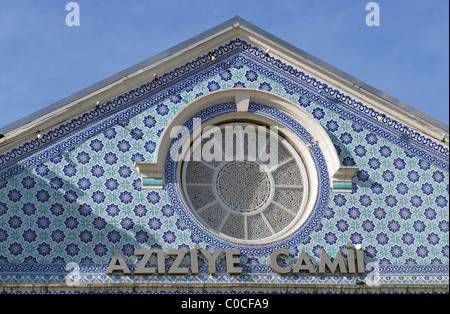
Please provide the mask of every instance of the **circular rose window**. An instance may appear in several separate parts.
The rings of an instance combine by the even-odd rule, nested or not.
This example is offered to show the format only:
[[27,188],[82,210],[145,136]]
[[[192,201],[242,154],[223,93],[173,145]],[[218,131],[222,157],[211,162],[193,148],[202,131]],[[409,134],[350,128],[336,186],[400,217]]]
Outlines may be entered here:
[[211,128],[194,141],[182,165],[182,187],[186,203],[194,216],[210,231],[232,241],[248,243],[263,243],[283,238],[291,233],[303,210],[307,193],[307,184],[304,167],[300,157],[291,145],[277,133],[264,126],[246,123],[230,123]]

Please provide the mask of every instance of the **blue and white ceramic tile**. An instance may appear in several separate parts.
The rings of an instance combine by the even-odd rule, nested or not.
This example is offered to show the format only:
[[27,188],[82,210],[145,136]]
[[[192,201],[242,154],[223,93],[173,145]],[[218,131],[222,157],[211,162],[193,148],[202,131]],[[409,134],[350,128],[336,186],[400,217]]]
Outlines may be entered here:
[[[449,172],[448,149],[387,118],[380,122],[370,104],[359,104],[336,90],[329,88],[322,93],[317,92],[320,83],[240,40],[235,40],[214,50],[218,60],[213,63],[203,56],[125,94],[46,133],[42,141],[33,140],[0,156],[0,283],[44,283],[63,282],[68,272],[65,267],[70,262],[77,262],[84,282],[191,282],[195,283],[236,282],[334,284],[353,284],[356,276],[335,275],[313,276],[306,274],[280,277],[269,268],[268,254],[242,254],[241,261],[245,270],[241,276],[226,276],[224,260],[219,263],[217,276],[206,276],[205,265],[201,264],[199,276],[143,276],[139,278],[116,275],[106,276],[105,271],[115,249],[120,250],[132,269],[137,261],[133,254],[136,248],[190,248],[198,244],[211,250],[222,246],[217,240],[206,242],[200,231],[195,231],[174,206],[170,190],[141,190],[141,179],[133,167],[134,161],[153,161],[163,129],[177,112],[200,96],[218,90],[240,87],[261,89],[281,96],[306,109],[327,131],[335,146],[343,165],[358,166],[359,170],[353,181],[353,193],[332,193],[327,181],[320,188],[329,201],[317,211],[318,219],[313,228],[297,237],[290,247],[291,256],[285,263],[294,263],[299,250],[304,249],[317,264],[321,248],[333,255],[340,249],[345,254],[347,241],[364,246],[366,263],[375,262],[379,265],[382,284],[448,284],[449,238]],[[275,111],[267,110],[268,114],[277,115]]]

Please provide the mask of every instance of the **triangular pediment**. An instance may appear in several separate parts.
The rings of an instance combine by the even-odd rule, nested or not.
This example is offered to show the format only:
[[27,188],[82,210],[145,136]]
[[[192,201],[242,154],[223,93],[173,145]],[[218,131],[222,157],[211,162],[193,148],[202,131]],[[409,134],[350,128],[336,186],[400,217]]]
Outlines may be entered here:
[[237,16],[224,23],[0,130],[0,243],[0,272],[5,291],[69,291],[68,286],[89,290],[174,292],[183,290],[220,291],[234,288],[257,291],[356,291],[377,292],[403,288],[444,292],[448,281],[448,182],[449,160],[448,127],[268,33]]
[[[362,124],[368,121],[402,142],[428,146],[432,152],[448,159],[448,140],[442,138],[448,131],[448,127],[424,115],[418,115],[414,109],[402,104],[390,97],[297,48],[288,44],[237,16],[218,26],[98,83],[40,111],[33,115],[3,128],[0,142],[1,166],[4,171],[11,166],[17,167],[15,173],[21,169],[21,160],[29,158],[45,147],[53,146],[51,154],[44,153],[47,158],[73,148],[83,141],[163,101],[188,104],[193,98],[183,98],[182,94],[203,80],[218,75],[226,79],[229,69],[245,66],[259,75],[264,75],[274,81],[274,86],[254,85],[251,78],[246,78],[247,84],[237,81],[219,88],[249,88],[266,89],[304,107],[311,101],[329,108],[341,116],[351,115]],[[215,91],[215,86],[206,86],[195,97]],[[28,161],[28,165],[35,164],[45,159],[42,155],[34,162]]]

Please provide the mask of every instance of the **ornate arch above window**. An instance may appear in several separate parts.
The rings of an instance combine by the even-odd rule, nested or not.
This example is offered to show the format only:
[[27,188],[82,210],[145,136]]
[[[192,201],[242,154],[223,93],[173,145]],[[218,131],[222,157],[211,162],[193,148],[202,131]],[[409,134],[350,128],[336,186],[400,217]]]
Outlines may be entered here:
[[[326,161],[329,178],[332,183],[333,192],[352,192],[352,179],[359,167],[342,166],[333,143],[327,133],[317,120],[316,120],[302,108],[286,99],[272,93],[255,89],[238,88],[216,91],[200,97],[180,111],[171,121],[162,134],[154,162],[137,162],[133,165],[141,175],[143,188],[150,189],[161,189],[165,186],[164,172],[165,160],[174,135],[178,134],[179,129],[189,119],[202,110],[215,104],[227,102],[235,103],[234,112],[229,116],[216,119],[214,123],[218,123],[221,119],[225,120],[244,121],[255,119],[255,111],[250,110],[250,103],[257,103],[264,104],[284,113],[299,123],[311,135],[304,141],[300,141],[291,134],[285,134],[287,138],[293,141],[295,149],[300,150],[310,149],[316,145],[320,148]],[[270,112],[259,116],[258,121],[265,120],[266,126],[277,125],[281,133],[289,132],[286,127],[270,118]],[[201,129],[215,124],[210,122],[202,121]],[[197,134],[202,131],[196,130]]]

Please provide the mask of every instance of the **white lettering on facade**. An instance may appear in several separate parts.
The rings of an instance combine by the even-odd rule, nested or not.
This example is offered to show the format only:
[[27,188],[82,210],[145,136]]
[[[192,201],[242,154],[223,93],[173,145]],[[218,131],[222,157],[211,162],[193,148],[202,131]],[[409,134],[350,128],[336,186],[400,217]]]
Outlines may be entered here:
[[[318,274],[324,274],[327,268],[332,275],[337,269],[342,274],[348,273],[352,274],[356,273],[361,274],[365,273],[363,251],[360,249],[356,251],[356,261],[357,269],[355,265],[355,255],[353,249],[348,247],[347,264],[339,249],[332,262],[326,251],[321,251],[318,270]],[[289,273],[296,274],[302,271],[307,271],[311,274],[315,274],[317,272],[306,252],[302,250],[299,254],[296,263],[292,269],[290,265],[281,266],[278,261],[281,256],[289,257],[289,251],[286,249],[277,249],[270,255],[270,265],[273,270],[279,274],[283,274],[284,275]]]
[[[201,255],[206,263],[210,275],[216,275],[216,266],[220,257],[223,252],[225,256],[226,272],[230,275],[237,275],[242,274],[243,269],[240,265],[240,257],[241,253],[238,249],[218,250],[211,252],[197,245],[189,251],[186,249],[173,249],[166,252],[161,249],[136,249],[134,255],[141,259],[134,272],[134,275],[152,275],[156,273],[161,275],[166,273],[166,256],[172,259],[175,257],[167,271],[167,275],[186,275],[190,274],[195,275],[199,274],[199,259]],[[347,247],[347,258],[344,258],[339,249],[332,260],[325,251],[321,251],[318,267],[315,267],[305,250],[301,250],[294,265],[281,265],[280,260],[282,256],[289,257],[289,250],[282,248],[273,251],[270,256],[269,261],[270,266],[273,271],[281,275],[292,274],[297,274],[302,271],[306,271],[310,274],[323,274],[327,271],[333,275],[337,270],[342,274],[365,274],[365,269],[363,252],[362,248],[356,249],[356,255],[353,247]],[[117,249],[110,262],[105,274],[110,274],[119,272],[130,276],[131,272],[123,257]],[[156,257],[156,265],[151,263],[152,257]],[[190,260],[190,263],[183,263],[183,260]]]

